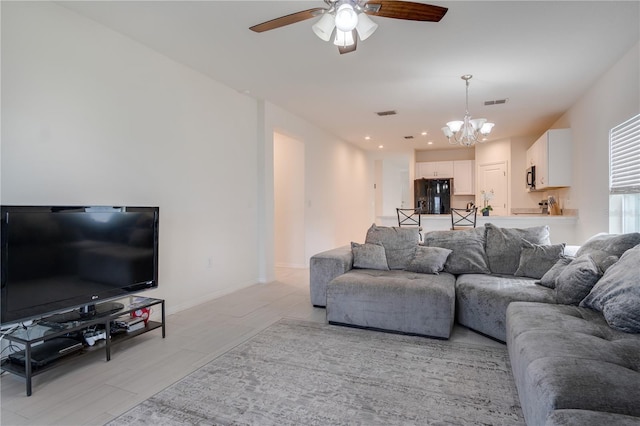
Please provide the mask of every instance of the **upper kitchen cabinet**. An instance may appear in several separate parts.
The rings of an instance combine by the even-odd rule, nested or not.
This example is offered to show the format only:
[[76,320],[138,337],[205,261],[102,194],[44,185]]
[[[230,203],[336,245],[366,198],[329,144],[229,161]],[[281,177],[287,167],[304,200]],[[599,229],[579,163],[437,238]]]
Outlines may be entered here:
[[416,163],[416,179],[424,178],[429,179],[445,179],[454,177],[454,161],[438,161],[436,162],[420,162]]
[[527,151],[526,155],[527,167],[535,166],[535,186],[536,190],[542,190],[560,187],[566,187],[571,186],[572,168],[572,162],[571,129],[551,129],[544,133]]
[[540,161],[541,155],[540,151],[542,147],[543,143],[534,143],[526,152],[526,167],[529,168],[537,165]]
[[454,179],[453,184],[454,188],[453,195],[475,195],[475,160],[459,160],[453,162],[453,173]]

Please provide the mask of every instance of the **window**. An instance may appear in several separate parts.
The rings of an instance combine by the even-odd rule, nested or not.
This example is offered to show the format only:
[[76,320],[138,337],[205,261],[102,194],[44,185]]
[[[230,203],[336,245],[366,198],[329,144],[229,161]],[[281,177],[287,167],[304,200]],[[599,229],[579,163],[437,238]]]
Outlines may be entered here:
[[640,232],[640,227],[640,114],[611,129],[609,138],[610,152],[609,156],[610,164],[609,176],[610,180],[610,219],[609,232],[617,233]]

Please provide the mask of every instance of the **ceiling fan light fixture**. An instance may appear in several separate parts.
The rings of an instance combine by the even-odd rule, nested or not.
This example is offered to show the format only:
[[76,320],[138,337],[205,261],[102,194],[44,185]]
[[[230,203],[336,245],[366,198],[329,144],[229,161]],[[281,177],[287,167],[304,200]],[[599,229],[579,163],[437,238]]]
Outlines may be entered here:
[[338,30],[345,32],[349,32],[353,30],[357,26],[358,22],[358,15],[350,3],[342,3],[338,8],[336,12],[335,21],[335,25]]
[[352,46],[355,42],[354,35],[353,31],[346,32],[336,29],[336,35],[334,41],[334,45],[342,47]]
[[330,13],[324,13],[322,17],[312,26],[312,29],[317,36],[324,41],[328,42],[331,38],[332,33],[335,27],[335,20],[334,16]]
[[363,41],[370,37],[376,30],[379,26],[365,14],[361,12],[358,18],[358,22],[356,26],[356,30],[361,41]]
[[[413,1],[369,0],[324,0],[326,7],[316,7],[285,15],[251,26],[249,30],[258,33],[272,30],[314,18],[319,19],[311,26],[314,33],[323,41],[330,41],[335,28],[346,34],[337,34],[334,43],[339,45],[338,50],[340,54],[355,52],[358,39],[364,40],[370,37],[376,30],[378,25],[367,16],[370,15],[412,21],[418,21],[439,22],[447,12],[448,8]],[[349,42],[352,37],[353,43]],[[352,34],[348,37],[346,33]]]

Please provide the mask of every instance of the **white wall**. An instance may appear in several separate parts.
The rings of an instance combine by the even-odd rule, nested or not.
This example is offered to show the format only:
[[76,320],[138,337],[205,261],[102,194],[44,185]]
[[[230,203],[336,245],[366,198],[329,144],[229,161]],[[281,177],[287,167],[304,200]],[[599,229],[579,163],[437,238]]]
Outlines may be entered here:
[[511,177],[510,181],[511,187],[511,208],[541,208],[538,204],[546,194],[526,191],[525,178],[525,170],[529,167],[526,163],[526,150],[536,141],[536,137],[517,137],[511,138],[511,153],[510,157],[511,163]]
[[[272,104],[265,102],[265,144],[267,152],[273,149],[273,134],[277,133],[304,143],[305,163],[305,257],[307,266],[311,255],[355,241],[363,241],[367,230],[373,221],[373,165],[364,151],[321,130],[302,119]],[[266,195],[267,205],[265,211],[265,220],[273,222],[274,205],[269,201],[273,199],[273,188],[266,187]],[[273,251],[274,237],[272,233],[265,237],[264,246],[266,252]],[[274,162],[266,158],[265,168]],[[266,176],[273,175],[273,170],[266,170]],[[276,263],[274,259],[269,259],[268,264]]]
[[445,161],[464,160],[475,160],[475,151],[474,147],[468,148],[455,148],[431,150],[415,150],[415,162],[421,162]]
[[640,113],[640,43],[638,43],[619,61],[608,70],[551,128],[571,127],[573,137],[573,184],[570,190],[563,192],[564,208],[579,209],[579,219],[577,229],[578,240],[583,241],[598,232],[608,232],[609,219],[608,214],[608,173],[608,134],[611,128]]
[[257,188],[256,102],[231,90],[116,33],[51,3],[2,2],[2,204],[75,204],[156,205],[160,207],[160,255],[159,288],[153,295],[169,299],[168,310],[173,311],[257,282],[257,249],[249,243],[257,232],[256,203]]
[[2,2],[2,91],[1,204],[77,204],[156,205],[160,207],[160,288],[147,294],[167,299],[167,312],[174,312],[249,285],[274,279],[273,202],[273,133],[277,124],[282,134],[299,134],[305,145],[307,167],[305,186],[307,213],[305,257],[364,235],[371,220],[368,185],[370,170],[365,153],[267,103],[244,96],[107,28],[49,2]]
[[274,257],[276,266],[293,267],[302,267],[306,266],[305,249],[305,168],[304,143],[277,133],[274,136],[274,230],[275,250]]

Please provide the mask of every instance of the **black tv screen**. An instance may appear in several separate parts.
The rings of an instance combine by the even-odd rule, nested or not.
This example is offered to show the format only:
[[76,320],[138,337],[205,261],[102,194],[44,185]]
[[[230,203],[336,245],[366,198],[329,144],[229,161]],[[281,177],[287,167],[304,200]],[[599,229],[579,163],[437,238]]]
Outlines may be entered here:
[[39,318],[47,315],[113,299],[158,286],[158,233],[159,207],[63,206],[1,206],[1,321],[2,325]]

